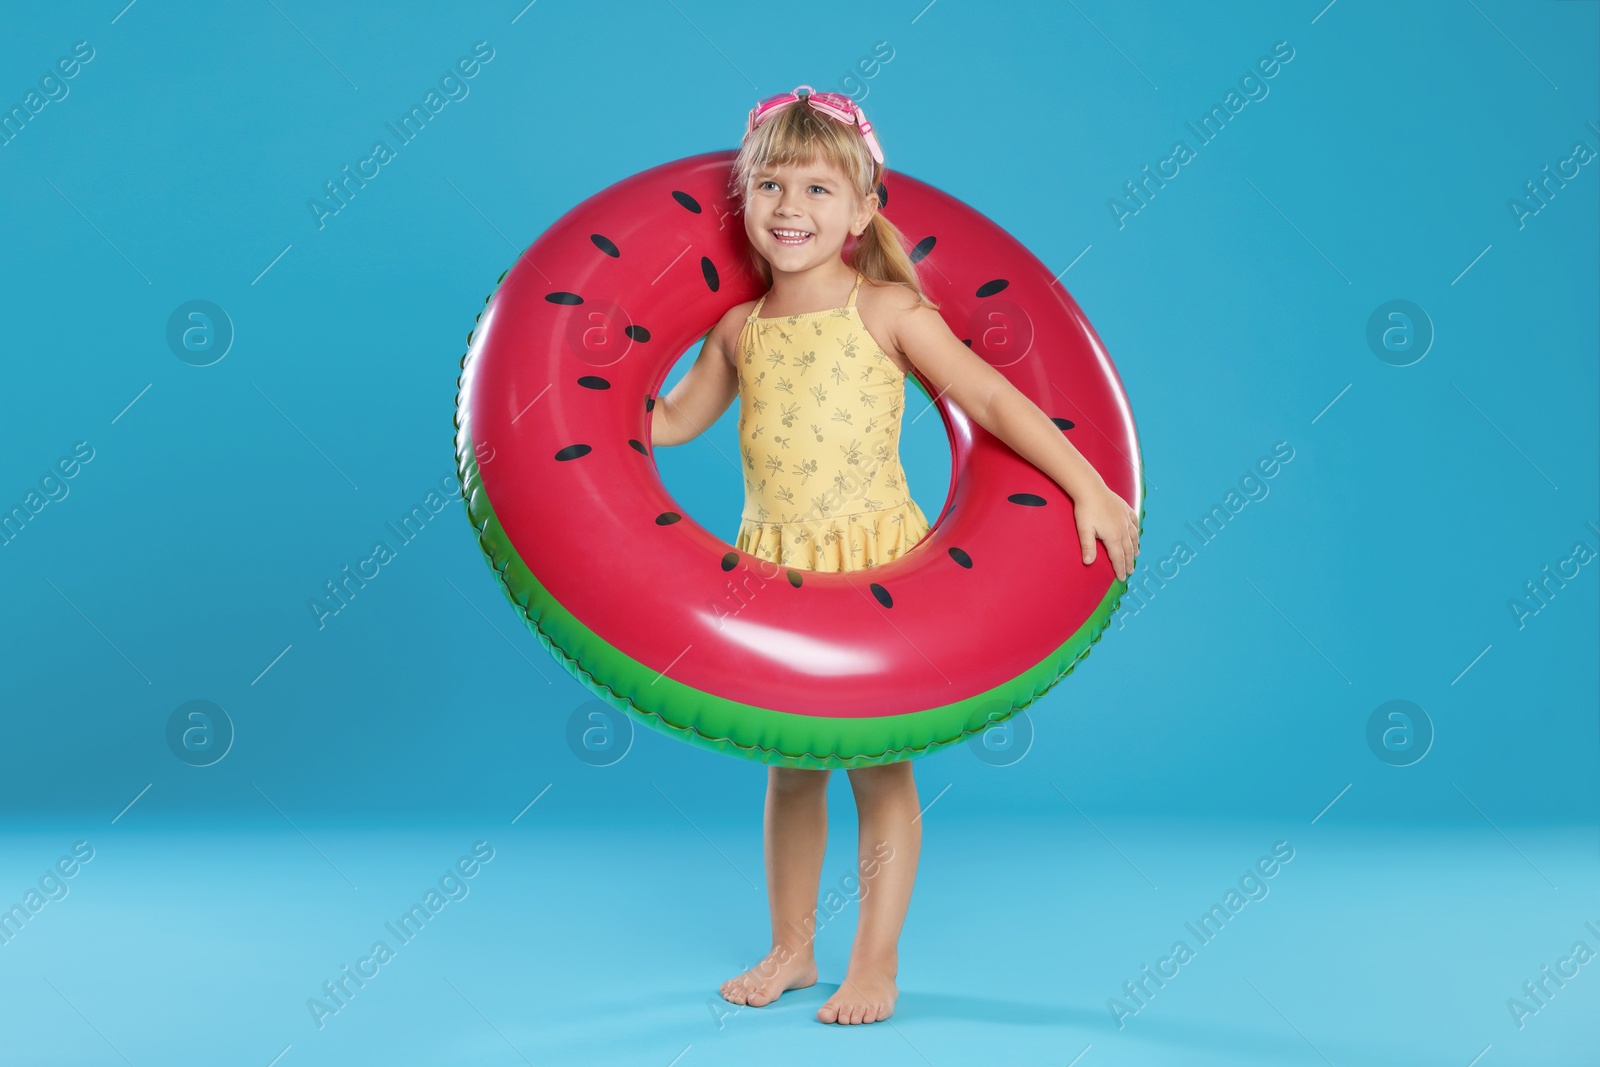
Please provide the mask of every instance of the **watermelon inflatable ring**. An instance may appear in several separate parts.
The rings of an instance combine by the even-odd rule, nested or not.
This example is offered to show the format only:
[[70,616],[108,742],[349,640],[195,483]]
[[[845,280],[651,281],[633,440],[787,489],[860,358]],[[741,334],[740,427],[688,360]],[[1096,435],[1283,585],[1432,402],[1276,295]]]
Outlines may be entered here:
[[[1030,705],[1073,669],[1103,632],[1125,589],[1103,548],[1090,566],[1082,564],[1070,496],[913,374],[918,390],[939,407],[952,448],[952,478],[946,502],[925,538],[900,558],[862,571],[835,573],[786,568],[740,552],[680,510],[661,482],[649,442],[653,400],[675,362],[731,307],[762,293],[729,184],[733,151],[673,161],[622,180],[568,211],[526,249],[486,301],[461,362],[454,445],[467,513],[492,570],[543,646],[600,699],[649,725],[698,745],[776,766],[849,769],[914,758],[960,741]],[[880,190],[884,212],[910,240],[924,288],[953,330],[1047,413],[1115,491],[1143,517],[1144,484],[1137,433],[1119,377],[1091,325],[1047,268],[1004,230],[960,201],[904,174],[892,173]]]

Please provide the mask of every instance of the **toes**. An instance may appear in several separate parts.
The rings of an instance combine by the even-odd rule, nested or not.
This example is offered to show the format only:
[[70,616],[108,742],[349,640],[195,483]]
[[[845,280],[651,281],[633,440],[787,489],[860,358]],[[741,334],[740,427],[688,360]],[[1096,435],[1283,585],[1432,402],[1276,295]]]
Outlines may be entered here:
[[838,1014],[837,1009],[830,1001],[819,1008],[817,1012],[817,1016],[818,1020],[824,1023],[832,1024],[838,1021]]

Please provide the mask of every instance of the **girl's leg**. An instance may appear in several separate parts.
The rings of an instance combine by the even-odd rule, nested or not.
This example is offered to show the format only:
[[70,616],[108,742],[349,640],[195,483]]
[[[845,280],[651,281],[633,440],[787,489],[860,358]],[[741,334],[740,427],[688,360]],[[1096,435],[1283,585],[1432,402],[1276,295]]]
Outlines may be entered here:
[[722,985],[721,996],[733,1003],[758,1007],[773,1002],[783,991],[813,985],[817,978],[813,946],[819,885],[827,838],[826,790],[831,771],[770,767],[764,819],[765,859],[772,930],[772,949],[755,967]]
[[920,809],[910,760],[849,771],[859,815],[858,867],[860,874],[860,909],[857,932],[844,982],[816,1013],[819,1021],[844,1024],[867,1023],[889,1018],[897,1000],[898,940],[908,908],[920,854],[921,834]]

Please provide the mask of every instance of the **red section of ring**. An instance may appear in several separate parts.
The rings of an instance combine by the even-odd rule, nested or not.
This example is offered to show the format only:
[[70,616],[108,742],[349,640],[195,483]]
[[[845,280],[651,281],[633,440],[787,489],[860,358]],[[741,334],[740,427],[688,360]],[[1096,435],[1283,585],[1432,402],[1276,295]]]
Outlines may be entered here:
[[[943,398],[938,400],[953,452],[951,494],[927,538],[900,559],[862,571],[836,574],[801,570],[797,589],[784,569],[741,552],[732,571],[722,567],[732,547],[685,514],[664,488],[651,455],[648,404],[679,356],[731,307],[761,294],[759,280],[748,271],[743,221],[727,188],[733,152],[718,152],[665,164],[624,180],[571,209],[523,253],[479,320],[467,403],[478,453],[494,455],[480,470],[484,488],[513,547],[538,580],[586,626],[630,657],[684,684],[732,700],[795,714],[852,717],[900,714],[946,705],[1003,684],[1040,663],[1085,624],[1116,579],[1103,545],[1093,565],[1082,564],[1070,498],[1055,483]],[[914,245],[934,244],[917,266],[925,291],[954,330],[1050,416],[1073,423],[1067,435],[1116,493],[1140,511],[1139,451],[1131,411],[1116,370],[1082,311],[1042,263],[998,225],[936,188],[895,172],[885,213]]]

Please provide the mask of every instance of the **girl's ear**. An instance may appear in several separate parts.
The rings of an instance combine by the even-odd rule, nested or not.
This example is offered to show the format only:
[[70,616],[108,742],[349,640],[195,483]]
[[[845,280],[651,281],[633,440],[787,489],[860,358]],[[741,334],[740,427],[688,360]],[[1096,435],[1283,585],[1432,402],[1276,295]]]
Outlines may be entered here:
[[858,213],[856,220],[859,229],[853,227],[852,231],[855,236],[861,236],[870,225],[872,218],[879,208],[877,194],[875,190],[863,202],[862,207]]

